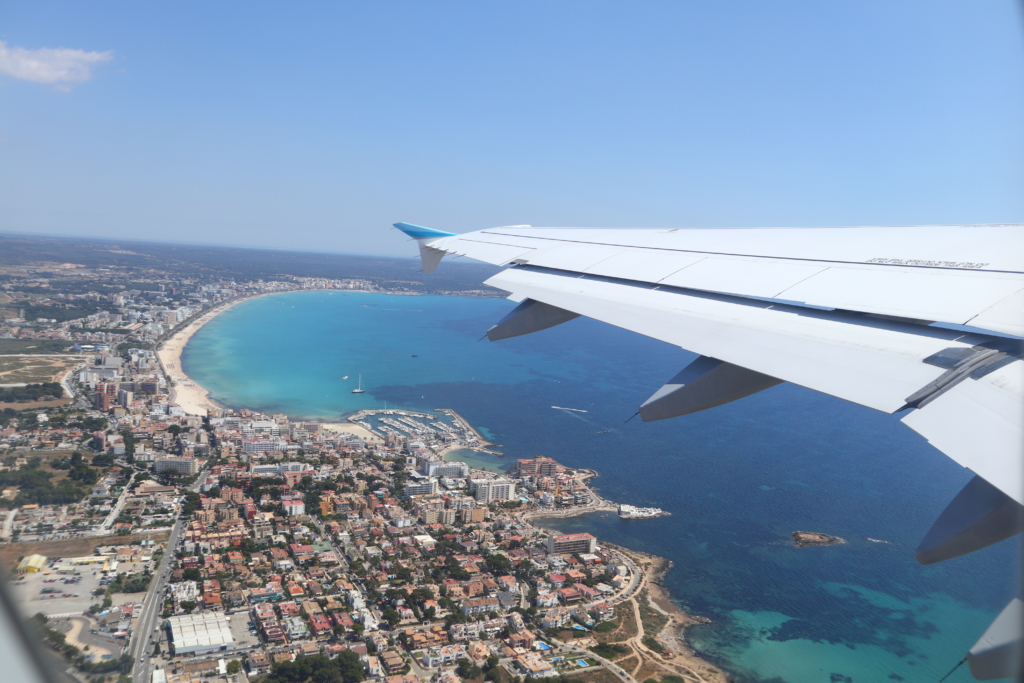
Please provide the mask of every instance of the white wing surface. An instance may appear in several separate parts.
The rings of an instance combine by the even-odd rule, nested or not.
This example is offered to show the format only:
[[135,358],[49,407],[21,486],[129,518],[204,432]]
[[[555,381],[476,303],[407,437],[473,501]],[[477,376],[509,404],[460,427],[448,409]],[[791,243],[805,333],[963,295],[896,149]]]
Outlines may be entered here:
[[[487,333],[492,340],[534,332],[582,315],[682,347],[702,356],[656,391],[640,409],[641,419],[654,421],[712,407],[787,381],[889,413],[905,412],[904,422],[976,476],[939,518],[917,550],[918,560],[929,563],[961,555],[1005,539],[1024,528],[1024,225],[750,229],[576,229],[509,226],[456,235],[400,223],[395,226],[417,239],[428,273],[446,253],[509,267],[487,281],[521,305]],[[991,661],[994,650],[976,646],[968,657],[975,674],[1005,670]],[[1019,639],[1015,649],[999,648],[998,657],[1020,657]]]

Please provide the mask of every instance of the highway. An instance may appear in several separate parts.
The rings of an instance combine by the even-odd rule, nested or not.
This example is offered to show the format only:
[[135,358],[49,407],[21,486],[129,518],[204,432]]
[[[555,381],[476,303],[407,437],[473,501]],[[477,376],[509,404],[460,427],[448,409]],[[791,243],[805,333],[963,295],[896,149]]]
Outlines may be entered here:
[[[157,621],[162,610],[164,592],[174,559],[177,546],[185,520],[180,516],[172,528],[162,560],[154,575],[129,645],[129,652],[133,660],[132,680],[141,683],[148,683],[151,679],[151,664],[150,657]],[[205,469],[197,477],[190,490],[196,492],[209,474]]]

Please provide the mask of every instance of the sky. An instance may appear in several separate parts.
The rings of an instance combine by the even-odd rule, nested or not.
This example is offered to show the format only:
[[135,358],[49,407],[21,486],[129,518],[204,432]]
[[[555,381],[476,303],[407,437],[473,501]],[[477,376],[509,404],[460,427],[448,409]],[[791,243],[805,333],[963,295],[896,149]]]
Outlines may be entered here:
[[513,224],[578,227],[705,227],[928,224],[1024,222],[1024,18],[1019,4],[1010,0],[947,2],[601,2],[207,3],[7,2],[0,14],[0,231],[413,256],[416,248],[389,225],[399,220],[456,232]]

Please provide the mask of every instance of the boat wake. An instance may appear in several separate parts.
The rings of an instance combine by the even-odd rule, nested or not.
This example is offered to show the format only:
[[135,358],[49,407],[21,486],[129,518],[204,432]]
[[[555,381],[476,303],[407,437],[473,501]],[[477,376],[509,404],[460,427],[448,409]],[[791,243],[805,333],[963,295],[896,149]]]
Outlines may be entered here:
[[555,406],[550,406],[554,409],[562,410],[567,411],[583,413],[587,413],[589,411],[582,409],[577,409]]

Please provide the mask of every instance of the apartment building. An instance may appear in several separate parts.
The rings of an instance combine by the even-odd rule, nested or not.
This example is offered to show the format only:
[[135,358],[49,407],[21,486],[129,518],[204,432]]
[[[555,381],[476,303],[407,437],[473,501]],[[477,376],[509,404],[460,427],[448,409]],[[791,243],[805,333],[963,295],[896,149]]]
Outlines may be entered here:
[[547,542],[547,548],[549,553],[565,554],[580,553],[595,553],[597,538],[588,533],[576,533],[578,534],[557,535],[550,537]]

